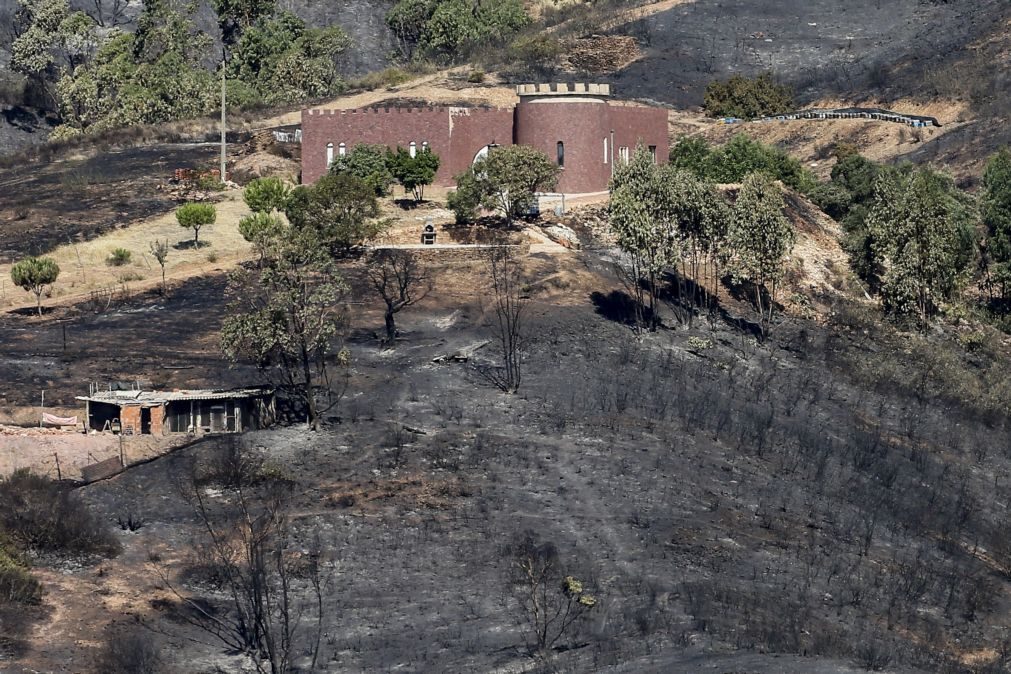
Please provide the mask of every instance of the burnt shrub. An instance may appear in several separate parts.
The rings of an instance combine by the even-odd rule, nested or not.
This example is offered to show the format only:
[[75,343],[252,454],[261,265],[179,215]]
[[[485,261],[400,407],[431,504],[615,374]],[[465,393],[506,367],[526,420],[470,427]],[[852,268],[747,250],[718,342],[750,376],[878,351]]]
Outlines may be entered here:
[[125,634],[112,636],[107,642],[98,657],[95,671],[106,672],[117,672],[121,674],[157,674],[166,671],[165,665],[159,648],[152,640],[150,635],[136,629]]
[[35,475],[24,468],[0,480],[0,531],[10,537],[15,545],[32,551],[79,555],[96,554],[112,556],[120,552],[120,546],[108,527],[97,519],[91,512],[71,491],[43,476]]
[[41,584],[30,573],[26,565],[9,549],[9,545],[0,538],[0,605],[9,604],[34,605],[40,604],[43,595]]

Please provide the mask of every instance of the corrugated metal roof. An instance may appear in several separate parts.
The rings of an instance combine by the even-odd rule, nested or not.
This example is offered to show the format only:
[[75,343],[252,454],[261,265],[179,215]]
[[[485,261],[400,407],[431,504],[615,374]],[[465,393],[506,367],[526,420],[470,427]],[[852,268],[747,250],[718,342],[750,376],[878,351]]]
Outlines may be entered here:
[[120,404],[158,404],[175,401],[208,400],[247,398],[262,396],[271,393],[268,388],[246,388],[242,389],[185,390],[173,391],[142,391],[138,390],[126,391],[119,390],[109,391],[101,391],[89,396],[77,396],[76,400],[105,403]]

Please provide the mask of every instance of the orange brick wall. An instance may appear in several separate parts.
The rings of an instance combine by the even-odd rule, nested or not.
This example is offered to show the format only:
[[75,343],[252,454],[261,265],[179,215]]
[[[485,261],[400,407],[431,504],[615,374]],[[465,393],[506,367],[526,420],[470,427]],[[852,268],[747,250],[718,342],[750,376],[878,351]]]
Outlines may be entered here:
[[160,435],[164,434],[164,424],[166,408],[165,405],[151,408],[151,426],[150,431],[152,435]]
[[140,406],[125,406],[121,408],[121,424],[124,432],[128,425],[132,427],[134,434],[140,434],[141,430],[141,410]]

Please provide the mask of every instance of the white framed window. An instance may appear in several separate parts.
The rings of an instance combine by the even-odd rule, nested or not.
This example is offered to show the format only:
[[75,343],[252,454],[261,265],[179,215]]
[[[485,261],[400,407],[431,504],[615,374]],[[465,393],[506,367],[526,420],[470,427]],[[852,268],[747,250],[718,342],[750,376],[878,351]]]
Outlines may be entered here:
[[653,145],[647,146],[652,159],[653,164],[657,164],[657,146]]
[[333,163],[334,157],[334,144],[331,142],[326,145],[326,164],[328,168]]
[[609,159],[608,140],[607,138],[604,138],[603,143],[603,164],[607,164]]
[[417,145],[415,141],[411,141],[409,145],[409,154],[411,158],[416,157],[417,151]]
[[346,145],[345,143],[341,142],[338,147],[338,155],[342,157],[347,155],[346,154],[347,150]]
[[622,163],[626,165],[629,163],[629,149],[627,146],[619,147],[619,158]]
[[557,164],[560,168],[564,168],[565,164],[565,153],[564,146],[564,142],[559,140],[556,145]]
[[423,152],[430,150],[428,141],[423,141],[422,144],[421,148]]
[[481,160],[486,158],[489,154],[492,145],[486,145],[479,150],[475,155],[472,164],[477,164]]

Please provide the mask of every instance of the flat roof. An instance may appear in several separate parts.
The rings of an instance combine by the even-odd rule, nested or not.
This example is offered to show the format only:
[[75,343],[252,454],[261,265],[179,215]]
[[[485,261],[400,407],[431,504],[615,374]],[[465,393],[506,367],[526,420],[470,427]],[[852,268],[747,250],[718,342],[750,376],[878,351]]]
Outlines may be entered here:
[[230,399],[259,397],[270,393],[270,389],[265,387],[255,387],[238,389],[219,389],[160,391],[126,390],[100,391],[88,396],[77,396],[75,400],[120,405],[143,404],[159,404],[178,401]]

